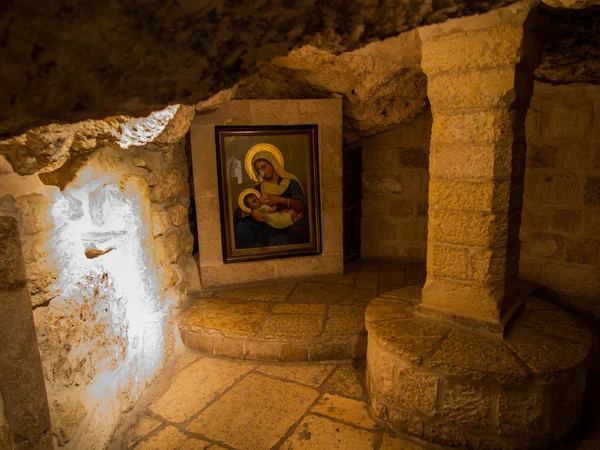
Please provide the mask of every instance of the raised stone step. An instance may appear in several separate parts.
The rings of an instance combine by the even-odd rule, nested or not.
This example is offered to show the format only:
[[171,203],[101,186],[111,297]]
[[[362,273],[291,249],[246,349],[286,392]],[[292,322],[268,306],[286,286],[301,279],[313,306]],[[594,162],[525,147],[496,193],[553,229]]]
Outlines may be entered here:
[[413,314],[414,304],[420,300],[420,293],[414,287],[395,291],[373,300],[366,311],[366,325],[368,332],[367,385],[371,407],[377,416],[387,421],[396,432],[409,434],[441,445],[472,448],[517,449],[549,448],[564,437],[576,424],[582,411],[586,377],[585,362],[590,350],[591,336],[586,326],[569,313],[537,298],[527,298],[522,311],[513,321],[504,337],[493,338],[450,325],[422,320]]
[[365,357],[366,351],[365,307],[379,294],[408,284],[422,281],[424,270],[423,264],[403,263],[393,265],[360,261],[347,266],[344,276],[331,277],[310,281],[271,283],[265,285],[216,291],[208,298],[200,298],[179,320],[179,328],[182,341],[190,348],[210,354],[257,360],[298,361],[316,361]]

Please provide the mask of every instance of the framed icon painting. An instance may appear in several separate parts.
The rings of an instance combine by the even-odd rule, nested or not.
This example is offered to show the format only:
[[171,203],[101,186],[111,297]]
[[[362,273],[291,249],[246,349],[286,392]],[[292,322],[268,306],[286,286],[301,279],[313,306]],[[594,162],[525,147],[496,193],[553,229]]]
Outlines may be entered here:
[[224,263],[229,263],[274,258],[321,254],[321,229],[319,199],[318,141],[316,125],[277,126],[261,127],[257,126],[215,127],[218,170],[219,174],[219,190]]

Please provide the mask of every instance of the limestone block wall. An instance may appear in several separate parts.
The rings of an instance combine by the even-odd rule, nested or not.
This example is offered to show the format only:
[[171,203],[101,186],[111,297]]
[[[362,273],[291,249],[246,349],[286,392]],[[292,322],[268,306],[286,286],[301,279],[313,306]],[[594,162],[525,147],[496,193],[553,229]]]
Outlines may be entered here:
[[600,314],[600,87],[591,85],[553,86],[537,82],[526,122],[527,140],[527,163],[521,233],[520,276],[547,285],[554,298],[576,309]]
[[143,389],[162,369],[175,349],[174,319],[185,306],[187,290],[199,287],[197,267],[192,257],[193,239],[189,229],[188,214],[190,191],[183,131],[175,141],[134,145],[124,149],[116,145],[71,158],[58,171],[21,176],[13,171],[11,165],[0,154],[0,199],[14,204],[19,211],[25,268],[43,367],[54,436],[57,445],[78,450],[104,448],[118,424],[121,414],[130,409],[141,394]]
[[429,144],[431,132],[432,120],[430,111],[426,111],[410,122],[401,124],[387,131],[362,140],[363,185],[361,236],[361,257],[367,259],[425,261],[427,234]]

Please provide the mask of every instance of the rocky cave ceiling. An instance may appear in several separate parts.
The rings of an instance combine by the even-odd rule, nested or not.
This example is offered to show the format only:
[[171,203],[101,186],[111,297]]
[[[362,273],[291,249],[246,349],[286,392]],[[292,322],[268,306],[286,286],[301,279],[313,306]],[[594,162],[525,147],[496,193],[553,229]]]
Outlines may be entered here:
[[[344,107],[344,138],[347,144],[410,119],[427,107],[426,78],[420,68],[420,42],[416,31],[402,32],[422,25],[505,6],[513,1],[490,0],[482,3],[465,0],[424,2],[413,0],[300,1],[255,1],[240,6],[238,2],[202,0],[109,0],[105,2],[50,0],[42,10],[35,1],[7,1],[0,17],[0,81],[0,136],[8,137],[29,129],[25,134],[0,142],[0,150],[20,174],[56,171],[71,157],[107,145],[117,146],[133,120],[122,115],[142,116],[174,103],[197,104],[199,112],[228,99],[298,98],[342,98]],[[555,84],[583,82],[600,84],[600,8],[588,5],[594,1],[547,0],[553,7],[541,5],[549,19],[544,57],[534,76],[539,80]],[[185,132],[193,114],[193,107],[181,107],[167,131]],[[53,124],[77,122],[67,126]]]

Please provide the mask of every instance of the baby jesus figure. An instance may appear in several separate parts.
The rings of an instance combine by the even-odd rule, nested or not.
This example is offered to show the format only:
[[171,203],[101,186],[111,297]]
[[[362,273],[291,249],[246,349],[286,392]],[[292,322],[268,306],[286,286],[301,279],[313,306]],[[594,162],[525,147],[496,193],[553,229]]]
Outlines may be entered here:
[[260,193],[254,189],[246,190],[240,194],[239,204],[244,206],[250,210],[259,210],[263,215],[267,224],[274,228],[286,228],[293,225],[304,216],[291,208],[283,211],[277,211],[277,206],[270,206],[265,203],[264,199],[260,197]]

